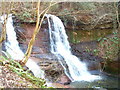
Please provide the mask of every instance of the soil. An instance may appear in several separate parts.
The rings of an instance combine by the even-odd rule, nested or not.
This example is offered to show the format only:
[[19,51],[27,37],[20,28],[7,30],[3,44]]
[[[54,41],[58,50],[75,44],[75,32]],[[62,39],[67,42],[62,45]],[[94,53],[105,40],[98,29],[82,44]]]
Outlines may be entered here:
[[14,72],[10,70],[7,66],[1,66],[0,64],[0,88],[38,88],[30,82],[24,78],[20,76]]

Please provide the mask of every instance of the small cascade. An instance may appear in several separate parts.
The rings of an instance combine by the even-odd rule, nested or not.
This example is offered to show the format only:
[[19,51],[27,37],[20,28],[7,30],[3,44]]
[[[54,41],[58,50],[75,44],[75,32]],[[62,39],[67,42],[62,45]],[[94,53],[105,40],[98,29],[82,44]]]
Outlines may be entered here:
[[[6,23],[6,30],[7,38],[7,42],[5,42],[5,46],[7,53],[8,53],[12,56],[10,57],[16,60],[20,60],[24,57],[24,53],[20,50],[19,44],[17,40],[16,33],[14,30],[13,24],[12,15],[10,15],[9,14],[8,19]],[[7,16],[5,15],[1,17],[3,19]]]
[[[16,33],[14,30],[12,16],[12,14],[9,14],[7,19],[6,26],[6,30],[7,38],[5,44],[6,52],[10,55],[12,59],[17,60],[22,60],[24,56],[24,54],[21,49],[20,50],[19,44],[17,40]],[[33,72],[34,76],[41,78],[44,78],[44,73],[36,63],[31,59],[29,59],[26,64],[26,65],[29,69],[30,70]],[[0,17],[0,22],[3,23],[4,23],[4,21],[6,17],[6,15],[4,15]]]
[[50,45],[51,49],[51,53],[56,54],[54,55],[58,56],[58,58],[62,57],[66,63],[68,67],[67,69],[61,61],[62,66],[63,64],[64,70],[65,72],[68,77],[73,81],[82,81],[80,80],[88,81],[92,81],[97,79],[101,79],[100,78],[99,76],[92,75],[87,71],[86,64],[80,61],[76,56],[72,55],[71,51],[70,50],[71,48],[67,39],[69,37],[66,34],[64,26],[62,22],[59,18],[55,16],[50,14],[46,14],[46,16],[48,20],[49,29]]

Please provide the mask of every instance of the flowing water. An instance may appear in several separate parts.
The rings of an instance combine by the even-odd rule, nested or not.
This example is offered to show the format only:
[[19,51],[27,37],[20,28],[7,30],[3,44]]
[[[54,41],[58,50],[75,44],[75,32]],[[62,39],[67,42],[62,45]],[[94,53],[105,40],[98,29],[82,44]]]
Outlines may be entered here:
[[110,88],[115,90],[119,90],[120,89],[119,85],[120,81],[120,78],[119,78],[112,76],[106,75],[102,73],[98,73],[101,75],[102,79],[100,80],[96,80],[92,82],[81,81],[71,82],[73,83],[69,84],[75,88],[95,88],[99,90],[107,90],[108,89],[109,90]]
[[[105,73],[103,73],[98,70],[93,70],[91,73],[94,71],[94,73],[101,76],[102,78],[103,79],[92,81],[94,82],[80,81],[76,81],[71,83],[70,85],[74,87],[75,88],[96,88],[98,90],[107,90],[112,89],[116,90],[120,89],[119,85],[120,81],[120,77],[112,75],[109,75]],[[102,29],[88,30],[78,30],[72,29],[74,30],[66,30],[67,32],[67,34],[69,38],[68,38],[71,43],[75,43],[76,46],[78,44],[82,46],[83,45],[79,43],[85,43],[93,42],[99,40],[101,38],[103,38],[113,34],[114,30],[112,29],[104,29],[100,30]],[[90,44],[92,45],[88,45],[84,45],[84,47],[90,48],[90,49],[94,47],[90,47],[94,45],[92,43]],[[94,48],[95,48],[99,46],[95,45],[93,46],[95,46]],[[95,49],[92,49],[93,51]]]
[[[17,40],[16,33],[14,30],[13,24],[12,15],[10,15],[9,14],[8,19],[6,23],[6,30],[7,38],[7,42],[5,42],[5,46],[6,50],[11,56],[13,59],[20,60],[24,57],[24,53],[21,51]],[[3,18],[4,18],[4,17],[3,16]]]
[[[96,76],[92,75],[88,72],[85,64],[79,60],[76,56],[72,55],[70,50],[71,48],[67,39],[68,38],[65,31],[64,27],[60,19],[57,17],[53,15],[46,15],[48,19],[49,28],[50,40],[51,48],[51,52],[53,53],[60,58],[62,57],[65,61],[68,66],[68,68],[67,69],[61,61],[61,63],[63,66],[67,75],[71,78],[72,81],[74,81],[76,82],[72,82],[70,85],[75,87],[76,88],[96,88],[102,90],[106,88],[118,88],[118,84],[120,83],[120,80],[117,78],[109,76],[103,75],[99,75],[103,78],[101,79],[99,79],[99,76]],[[7,21],[6,25],[7,39],[5,45],[7,51],[13,59],[17,60],[21,60],[24,56],[24,54],[21,49],[20,50],[19,44],[17,40],[16,34],[14,30],[13,24],[12,15],[9,15]],[[40,68],[33,60],[29,59],[26,65],[33,73],[36,77],[44,78],[44,73]],[[4,23],[4,18],[6,17],[5,15],[0,17],[0,22],[3,23]],[[80,38],[82,37],[80,37],[78,41],[79,43]],[[88,81],[93,81],[91,82],[86,82]],[[75,42],[77,42],[76,39]],[[80,36],[82,35],[77,35]],[[86,38],[85,40],[87,40]]]
[[[18,60],[22,60],[24,56],[24,54],[21,49],[20,50],[19,44],[17,40],[16,33],[14,30],[12,16],[11,14],[9,15],[8,16],[6,23],[6,30],[7,38],[5,44],[6,52],[10,55],[12,59]],[[31,70],[36,77],[44,78],[44,73],[40,68],[33,60],[29,59],[26,64],[26,65],[29,69],[30,70]],[[0,22],[3,23],[4,23],[4,21],[7,16],[5,15],[4,15],[0,17]]]
[[97,79],[101,79],[100,78],[99,76],[91,75],[87,70],[85,63],[81,62],[76,56],[72,55],[71,51],[70,50],[71,48],[68,41],[68,36],[66,34],[64,26],[61,20],[57,17],[53,15],[47,14],[46,16],[48,20],[49,30],[50,43],[51,49],[51,53],[52,53],[59,57],[59,58],[62,57],[66,63],[68,67],[67,69],[64,65],[65,64],[61,62],[62,66],[63,65],[66,75],[73,81],[92,81]]

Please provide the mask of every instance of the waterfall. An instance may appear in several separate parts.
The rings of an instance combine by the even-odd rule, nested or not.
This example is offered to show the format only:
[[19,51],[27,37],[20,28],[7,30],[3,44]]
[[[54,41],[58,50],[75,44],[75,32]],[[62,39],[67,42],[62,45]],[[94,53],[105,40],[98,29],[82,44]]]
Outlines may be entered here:
[[100,78],[99,76],[92,75],[87,71],[86,64],[80,61],[76,56],[72,55],[71,51],[70,50],[71,48],[67,39],[69,37],[66,34],[64,26],[61,20],[56,16],[49,14],[44,15],[46,16],[48,20],[48,23],[49,27],[48,25],[49,31],[50,43],[51,51],[50,49],[51,53],[52,53],[59,57],[62,57],[66,63],[68,67],[68,68],[65,67],[63,63],[60,63],[63,65],[64,69],[65,72],[68,77],[73,81],[82,81],[80,80],[88,81],[92,81],[97,79],[101,79]]
[[[10,55],[12,59],[17,60],[22,60],[24,56],[24,54],[21,49],[20,50],[19,44],[17,40],[16,33],[14,30],[12,16],[12,14],[9,14],[6,22],[6,29],[7,39],[5,43],[6,52]],[[29,59],[26,64],[26,65],[29,69],[30,70],[33,72],[34,76],[41,78],[44,78],[44,73],[40,68],[33,60]],[[6,17],[6,15],[4,15],[0,17],[0,22],[4,24],[4,21]]]

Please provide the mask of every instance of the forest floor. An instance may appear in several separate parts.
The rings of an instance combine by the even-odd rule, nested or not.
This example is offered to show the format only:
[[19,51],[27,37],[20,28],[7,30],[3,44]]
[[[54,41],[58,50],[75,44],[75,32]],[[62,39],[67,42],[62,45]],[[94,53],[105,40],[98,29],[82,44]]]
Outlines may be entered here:
[[[28,80],[25,78],[24,78],[11,70],[8,66],[7,68],[7,65],[3,66],[4,65],[0,65],[0,88],[41,88],[32,83]],[[74,88],[68,85],[65,85],[58,83],[51,83],[50,87],[53,88],[51,87],[58,88]]]
[[31,83],[31,82],[20,76],[11,70],[6,66],[1,66],[0,64],[0,88],[38,88],[36,86]]

